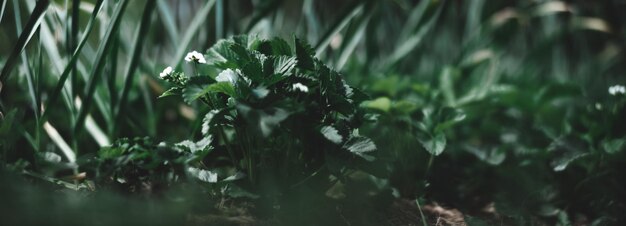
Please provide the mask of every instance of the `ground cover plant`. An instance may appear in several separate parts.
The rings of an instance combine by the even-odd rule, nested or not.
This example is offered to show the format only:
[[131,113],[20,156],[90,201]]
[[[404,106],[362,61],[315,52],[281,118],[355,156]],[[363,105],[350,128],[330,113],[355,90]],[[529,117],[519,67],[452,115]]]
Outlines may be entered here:
[[0,225],[25,225],[427,225],[623,225],[626,221],[626,156],[625,23],[623,1],[448,1],[370,0],[149,1],[109,0],[36,1],[0,0]]

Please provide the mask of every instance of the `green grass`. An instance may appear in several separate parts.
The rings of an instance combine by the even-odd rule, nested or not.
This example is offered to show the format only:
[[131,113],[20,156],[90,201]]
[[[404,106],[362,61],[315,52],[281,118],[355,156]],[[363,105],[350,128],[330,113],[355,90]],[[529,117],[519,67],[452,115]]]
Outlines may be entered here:
[[[619,225],[624,223],[624,168],[626,131],[624,127],[625,95],[608,93],[609,86],[625,85],[624,4],[617,1],[448,1],[444,0],[344,1],[223,1],[79,1],[0,1],[0,160],[5,181],[15,181],[15,187],[2,187],[2,197],[10,197],[22,210],[59,207],[75,214],[66,201],[75,198],[111,209],[120,203],[105,204],[107,195],[139,197],[137,207],[160,197],[172,197],[154,206],[172,205],[172,222],[181,222],[180,214],[248,217],[265,224],[304,222],[344,225],[382,224],[377,215],[391,216],[397,200],[410,200],[413,224],[430,224],[433,203],[462,211],[468,223],[516,225]],[[227,68],[240,71],[253,82],[243,87],[213,81]],[[189,84],[166,83],[158,75],[167,66],[189,76]],[[182,60],[193,49],[206,54],[209,65],[188,63]],[[304,84],[317,98],[305,94],[290,96],[294,83]],[[336,150],[322,141],[340,138],[355,138]],[[132,175],[132,171],[151,175],[121,182],[108,179]],[[356,96],[341,97],[344,79]],[[479,211],[491,203],[499,217]],[[103,200],[73,197],[82,194],[106,196]],[[377,151],[365,153],[371,143],[358,137],[370,137]],[[86,180],[71,180],[72,175],[85,172]],[[181,144],[195,154],[178,154]],[[141,189],[142,183],[151,184],[154,194]],[[158,97],[168,90],[183,96]],[[226,45],[221,40],[238,35],[243,35]],[[59,190],[70,193],[70,198],[51,192]],[[35,198],[29,201],[27,193],[16,192],[21,187]],[[207,118],[212,109],[218,109],[214,119]],[[219,183],[213,183],[213,174],[218,175]],[[4,217],[10,210],[0,209]]]

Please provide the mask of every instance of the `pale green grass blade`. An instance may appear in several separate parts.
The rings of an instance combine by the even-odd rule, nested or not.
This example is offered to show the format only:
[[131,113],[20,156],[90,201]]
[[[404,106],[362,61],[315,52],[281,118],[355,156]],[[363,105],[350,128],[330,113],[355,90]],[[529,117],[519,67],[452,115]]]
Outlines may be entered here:
[[390,59],[386,62],[385,66],[390,67],[394,65],[404,58],[408,54],[418,46],[422,43],[423,38],[425,37],[427,33],[433,29],[436,24],[444,6],[445,6],[446,1],[441,1],[439,6],[437,10],[431,18],[413,35],[403,42],[397,46],[395,50],[388,59]]
[[352,1],[345,11],[344,11],[338,19],[322,36],[318,41],[315,47],[316,57],[320,57],[320,56],[323,51],[328,45],[333,37],[338,33],[346,26],[347,26],[350,21],[363,10],[363,5],[365,1],[356,0]]
[[72,163],[76,161],[76,153],[73,151],[65,140],[51,124],[47,122],[45,122],[43,126],[44,130],[46,131],[48,135],[61,151],[63,153],[70,163]]
[[[37,111],[38,107],[37,102],[37,97],[36,93],[37,91],[35,83],[35,76],[27,56],[27,52],[25,51],[20,54],[21,61],[22,59],[21,69],[24,73],[27,81],[28,91],[30,97],[33,110],[37,119],[39,118],[39,111]],[[16,33],[19,34],[22,32],[22,27],[21,16],[19,8],[19,5],[17,1],[15,1],[13,6],[14,8],[14,13],[16,29]]]
[[[80,17],[80,6],[81,0],[72,0],[72,5],[71,30],[68,40],[69,40],[68,51],[68,55],[72,55],[74,50],[77,48],[78,38],[78,33],[80,29],[80,25],[79,21]],[[75,97],[76,95],[75,90],[78,85],[78,73],[74,65],[71,70],[72,70],[71,75],[70,82],[73,92],[69,96]]]
[[215,34],[216,40],[218,40],[224,38],[224,10],[225,12],[224,5],[224,0],[217,0],[216,2],[216,6],[215,19],[216,17],[215,24]]
[[261,20],[272,12],[278,9],[282,3],[284,1],[282,0],[271,0],[267,1],[261,1],[258,6],[254,6],[259,10],[255,10],[255,12],[251,20],[248,24],[245,30],[246,33],[249,33]]
[[[121,122],[124,113],[126,108],[126,103],[128,98],[128,94],[133,81],[135,77],[135,72],[141,58],[143,47],[144,41],[147,34],[150,26],[151,16],[153,11],[155,7],[155,1],[148,1],[145,6],[141,22],[137,31],[135,38],[134,45],[132,49],[131,60],[128,64],[125,71],[125,80],[120,97],[119,103],[116,108],[115,115],[114,127],[117,128]],[[116,129],[114,129],[114,133],[116,133]]]
[[2,1],[0,8],[0,22],[1,24],[2,20],[4,13],[6,5],[6,4],[8,0],[0,0],[1,1]]
[[344,36],[344,40],[341,47],[339,57],[336,63],[335,67],[337,70],[341,70],[348,60],[353,53],[356,47],[361,41],[364,37],[366,28],[372,16],[373,5],[368,5],[366,8],[366,12],[362,15],[360,17],[354,28],[355,29],[349,29]]
[[93,102],[93,99],[97,84],[100,82],[103,69],[106,64],[106,56],[109,51],[118,31],[122,16],[128,4],[129,0],[120,1],[117,6],[104,36],[98,49],[94,66],[91,71],[85,95],[83,99],[83,105],[78,114],[74,127],[74,133],[75,135],[79,133],[83,127],[83,124]]
[[16,43],[12,52],[9,56],[0,74],[0,82],[6,81],[17,61],[17,59],[35,33],[41,22],[45,14],[47,8],[49,4],[49,0],[40,0],[35,7],[24,29],[21,33]]
[[[97,19],[98,14],[102,8],[103,0],[98,0],[91,15],[90,19],[87,25],[82,38],[69,61],[67,65],[63,71],[57,83],[55,88],[52,92],[45,106],[53,106],[60,93],[64,86],[65,82],[70,74],[70,72],[75,65],[79,57],[80,53],[82,49],[85,45]],[[47,112],[44,112],[44,117],[45,117]]]
[[[209,0],[196,14],[196,15],[190,24],[184,35],[182,39],[178,44],[178,48],[170,64],[170,66],[177,68],[184,56],[189,50],[187,49],[192,40],[196,35],[200,28],[204,25],[211,10],[215,3],[215,0]],[[204,52],[203,50],[199,52]]]
[[409,37],[415,30],[418,26],[422,19],[428,7],[432,2],[433,1],[427,0],[423,0],[415,7],[414,7],[412,11],[411,11],[406,23],[403,27],[401,32],[400,33],[398,40],[405,40],[409,38]]
[[158,10],[160,17],[163,21],[165,30],[166,30],[169,37],[172,43],[172,45],[176,46],[179,43],[180,39],[178,32],[178,30],[176,27],[174,17],[171,13],[167,1],[156,1],[157,3]]

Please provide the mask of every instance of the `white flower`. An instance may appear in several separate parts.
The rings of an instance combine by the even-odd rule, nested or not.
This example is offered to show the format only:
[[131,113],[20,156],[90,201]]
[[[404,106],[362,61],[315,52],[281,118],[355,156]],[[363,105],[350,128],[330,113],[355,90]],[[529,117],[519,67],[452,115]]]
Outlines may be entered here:
[[308,87],[300,83],[296,83],[292,85],[292,89],[295,91],[296,90],[303,92],[308,92]]
[[169,66],[163,70],[164,71],[159,74],[160,78],[164,78],[172,74],[173,70],[172,67]]
[[624,94],[626,93],[626,88],[624,86],[620,85],[615,85],[610,87],[609,87],[608,91],[611,95]]
[[223,71],[214,79],[218,82],[229,82],[234,85],[236,85],[237,81],[238,81],[239,77],[238,73],[230,69],[227,69]]
[[192,51],[187,54],[184,59],[188,62],[193,62],[205,64],[206,62],[204,55],[196,51]]

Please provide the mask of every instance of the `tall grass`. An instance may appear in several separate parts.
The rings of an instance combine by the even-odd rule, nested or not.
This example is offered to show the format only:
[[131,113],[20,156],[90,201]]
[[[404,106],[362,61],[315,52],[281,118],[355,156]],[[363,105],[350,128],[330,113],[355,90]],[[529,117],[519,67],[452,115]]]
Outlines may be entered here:
[[[476,110],[491,101],[515,101],[513,94],[492,99],[495,92],[530,89],[539,94],[506,113],[514,115],[523,109],[534,109],[540,113],[550,112],[551,106],[542,102],[556,91],[590,99],[605,107],[606,87],[615,84],[623,84],[626,19],[622,12],[626,7],[618,1],[602,2],[570,1],[455,1],[447,0],[395,1],[357,0],[336,2],[312,0],[298,1],[269,0],[265,1],[104,1],[57,1],[41,0],[37,1],[1,0],[0,5],[0,59],[0,109],[3,161],[8,162],[22,158],[31,159],[37,154],[52,153],[62,155],[63,161],[72,163],[121,137],[152,136],[171,141],[188,135],[190,125],[199,129],[206,108],[184,104],[181,100],[170,97],[157,99],[167,85],[155,78],[164,67],[171,66],[182,71],[192,71],[192,66],[181,61],[190,50],[203,51],[220,39],[242,33],[255,34],[263,37],[280,36],[286,38],[295,35],[312,43],[316,56],[341,71],[349,82],[371,93],[374,108],[383,109],[448,107],[472,112],[471,120],[494,112]],[[551,125],[562,123],[562,131],[537,123],[536,130],[550,135],[549,143],[558,141],[584,122],[567,124],[555,116],[540,122]],[[486,158],[496,152],[492,150],[468,151],[458,145],[446,159],[453,159],[468,153]],[[462,140],[464,132],[451,132],[452,140],[463,142],[487,142],[497,138]],[[396,143],[388,141],[389,149],[412,149],[409,141],[400,140]],[[574,95],[571,87],[579,88],[581,95]],[[567,115],[581,114],[575,110],[568,110]],[[216,74],[204,68],[198,68],[203,73]],[[561,99],[549,103],[559,107]],[[615,129],[613,134],[622,135],[623,130]],[[398,117],[405,121],[418,119]],[[385,134],[404,133],[400,130]],[[576,159],[562,160],[567,163]]]

